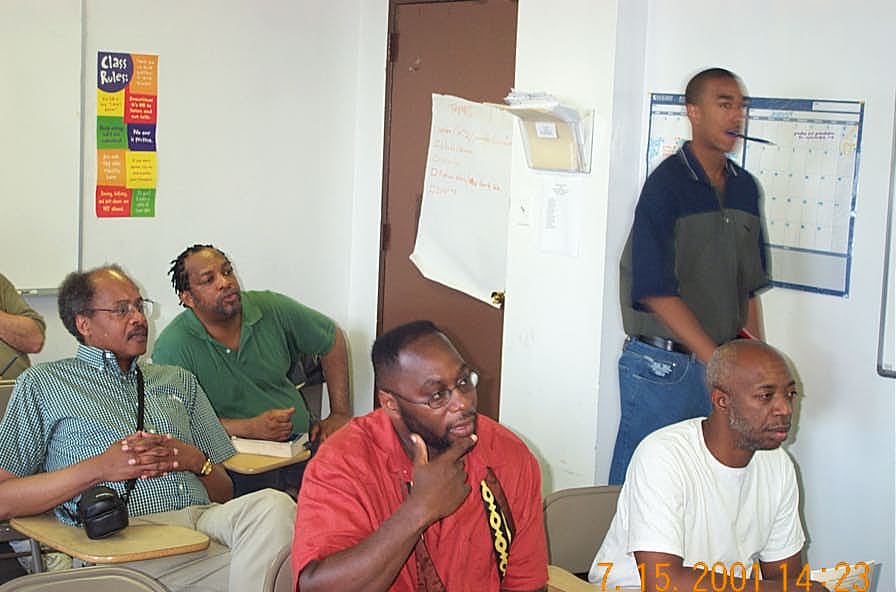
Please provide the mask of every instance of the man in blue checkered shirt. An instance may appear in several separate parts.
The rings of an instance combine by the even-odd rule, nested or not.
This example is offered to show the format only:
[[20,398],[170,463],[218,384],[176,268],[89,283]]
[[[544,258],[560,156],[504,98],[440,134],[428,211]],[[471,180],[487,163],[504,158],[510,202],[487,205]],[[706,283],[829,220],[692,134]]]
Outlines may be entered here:
[[[143,299],[133,281],[116,265],[85,272],[68,274],[59,291],[59,312],[64,325],[80,342],[76,357],[35,366],[20,376],[0,428],[0,519],[37,514],[54,509],[60,521],[71,523],[79,494],[95,484],[105,484],[123,493],[128,479],[138,479],[127,505],[133,522],[167,523],[191,527],[208,534],[213,541],[209,551],[134,563],[130,566],[156,577],[172,590],[261,590],[265,570],[281,548],[292,540],[295,503],[286,494],[268,489],[232,500],[232,483],[221,463],[235,452],[194,375],[178,367],[137,363],[147,347],[147,314],[152,302]],[[138,376],[141,372],[145,383],[144,430],[137,432]]]

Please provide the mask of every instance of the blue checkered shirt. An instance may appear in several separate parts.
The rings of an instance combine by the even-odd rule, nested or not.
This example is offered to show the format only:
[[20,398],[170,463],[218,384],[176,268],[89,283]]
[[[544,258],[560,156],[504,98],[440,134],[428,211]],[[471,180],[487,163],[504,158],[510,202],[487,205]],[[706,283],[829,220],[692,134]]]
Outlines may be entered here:
[[[34,366],[21,375],[17,381],[6,413],[0,425],[0,467],[20,477],[57,470],[101,454],[114,442],[136,431],[137,399],[136,360],[127,373],[122,372],[113,353],[81,344],[76,357]],[[194,375],[179,367],[140,363],[145,382],[145,430],[169,434],[202,450],[216,463],[221,463],[236,452]],[[165,476],[137,481],[128,505],[129,514],[135,516],[181,509],[188,506],[210,503],[207,492],[198,476],[188,471],[176,471]],[[123,494],[125,482],[103,483]],[[61,521],[71,524],[71,519],[57,507],[56,514]],[[74,498],[63,505],[76,515],[76,504]]]

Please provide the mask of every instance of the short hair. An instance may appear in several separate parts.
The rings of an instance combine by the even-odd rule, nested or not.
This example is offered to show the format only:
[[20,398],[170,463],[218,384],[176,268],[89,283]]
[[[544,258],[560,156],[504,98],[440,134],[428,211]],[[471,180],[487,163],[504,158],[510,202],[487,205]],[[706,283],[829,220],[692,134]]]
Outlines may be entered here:
[[81,272],[71,272],[65,278],[59,288],[57,300],[59,316],[64,326],[80,343],[84,343],[84,338],[77,329],[75,319],[77,315],[91,316],[89,309],[96,292],[93,276],[99,272],[108,271],[113,271],[120,274],[133,284],[133,280],[126,274],[120,266],[112,264]]
[[730,390],[730,381],[733,370],[736,365],[738,352],[736,347],[730,345],[735,342],[729,342],[715,349],[706,367],[706,381],[709,391],[716,389],[728,393]]
[[784,359],[781,353],[775,348],[762,341],[749,339],[735,339],[720,346],[714,351],[706,367],[706,383],[710,391],[716,389],[729,394],[733,394],[732,380],[737,367],[740,354],[747,349],[761,350]]
[[225,253],[211,244],[194,244],[183,251],[171,262],[171,266],[168,273],[171,277],[171,282],[176,294],[177,295],[190,289],[189,278],[185,268],[185,262],[186,258],[193,254],[203,250],[214,250],[229,261],[229,259]]
[[739,82],[740,80],[738,76],[729,70],[722,68],[714,67],[702,71],[695,75],[688,83],[685,90],[685,104],[697,104],[707,82],[713,80],[724,78],[729,78]]
[[379,389],[381,376],[396,367],[398,363],[399,354],[408,346],[422,337],[434,334],[444,335],[443,331],[430,320],[417,320],[394,328],[379,336],[372,346],[371,355],[374,371],[374,378],[375,386]]

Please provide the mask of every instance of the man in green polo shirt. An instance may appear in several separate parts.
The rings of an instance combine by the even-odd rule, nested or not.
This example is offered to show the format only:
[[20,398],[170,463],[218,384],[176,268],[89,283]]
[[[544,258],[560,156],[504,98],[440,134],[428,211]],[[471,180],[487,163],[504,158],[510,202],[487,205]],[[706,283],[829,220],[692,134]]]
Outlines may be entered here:
[[[348,392],[348,363],[345,337],[332,320],[284,295],[266,291],[241,291],[231,263],[223,252],[210,245],[195,245],[188,248],[175,259],[171,268],[172,283],[185,310],[162,331],[155,344],[153,359],[156,363],[179,365],[195,374],[206,392],[226,431],[232,436],[283,441],[292,434],[310,431],[311,440],[325,439],[346,423],[351,417]],[[300,354],[319,355],[329,394],[330,416],[311,426],[307,408],[287,375]],[[302,464],[251,476],[232,474],[236,495],[266,487],[288,490],[299,488]]]

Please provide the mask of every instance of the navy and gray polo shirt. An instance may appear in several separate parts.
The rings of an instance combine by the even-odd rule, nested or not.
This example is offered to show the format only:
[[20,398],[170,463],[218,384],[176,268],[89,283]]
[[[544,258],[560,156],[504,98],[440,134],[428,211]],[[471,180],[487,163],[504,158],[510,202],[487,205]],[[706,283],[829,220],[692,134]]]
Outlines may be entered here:
[[674,338],[669,329],[641,303],[642,298],[654,296],[679,296],[687,304],[709,336],[717,343],[723,343],[735,337],[746,321],[748,298],[769,283],[759,207],[759,189],[754,177],[729,159],[726,164],[726,183],[723,195],[717,193],[687,142],[677,153],[664,160],[646,180],[637,205],[634,222],[620,264],[620,296],[625,332],[630,335],[644,335]]

